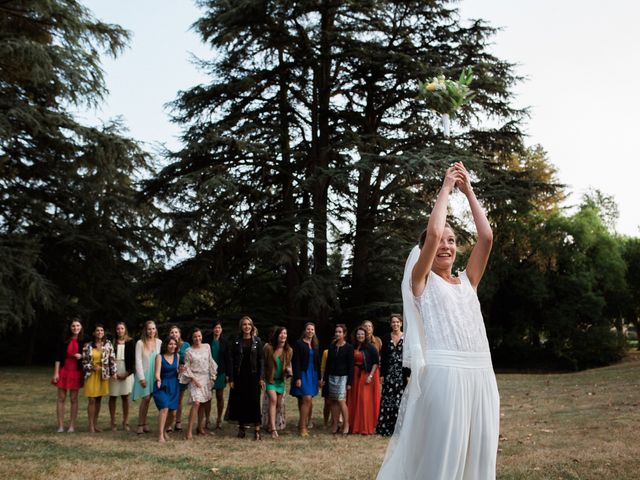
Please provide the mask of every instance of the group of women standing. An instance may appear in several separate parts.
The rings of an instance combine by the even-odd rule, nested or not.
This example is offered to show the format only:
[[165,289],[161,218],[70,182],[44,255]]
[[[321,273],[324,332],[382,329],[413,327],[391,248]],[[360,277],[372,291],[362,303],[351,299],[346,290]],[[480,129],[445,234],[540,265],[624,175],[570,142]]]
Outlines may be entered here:
[[[168,432],[182,430],[182,399],[186,392],[190,409],[184,438],[192,439],[194,428],[197,434],[207,435],[210,428],[211,402],[216,397],[216,429],[220,429],[224,410],[224,392],[227,382],[230,387],[225,421],[238,424],[238,437],[244,438],[248,427],[253,427],[253,437],[260,441],[264,427],[275,440],[286,424],[285,401],[286,378],[291,378],[290,394],[298,398],[299,417],[298,432],[306,438],[312,425],[312,400],[321,390],[333,417],[332,429],[333,433],[391,434],[403,386],[401,360],[402,339],[400,315],[391,318],[392,334],[384,342],[374,335],[372,322],[365,322],[353,332],[353,345],[347,343],[347,326],[336,325],[334,341],[322,356],[313,323],[306,324],[301,337],[290,346],[286,327],[275,327],[267,344],[263,343],[251,318],[246,316],[239,321],[239,334],[229,342],[222,335],[222,325],[217,321],[207,336],[198,328],[193,330],[190,343],[183,340],[180,329],[173,325],[166,340],[160,341],[154,321],[145,322],[140,340],[133,342],[124,323],[117,323],[113,344],[107,339],[103,325],[95,325],[91,342],[85,339],[80,321],[76,318],[70,324],[55,363],[53,382],[58,388],[58,431],[64,431],[64,404],[68,391],[71,397],[71,419],[68,431],[74,432],[77,413],[77,393],[82,386],[88,399],[89,432],[98,432],[98,418],[102,396],[108,396],[112,431],[117,430],[116,420],[117,398],[121,397],[123,416],[121,429],[129,431],[129,397],[139,402],[137,433],[141,435],[150,432],[147,423],[148,410],[152,397],[159,412],[158,420],[159,442],[166,442]],[[382,378],[384,382],[381,407],[380,387]]]
[[326,386],[324,394],[330,408],[332,420],[331,428],[334,434],[345,433],[370,435],[376,433],[385,436],[392,435],[403,390],[406,385],[409,371],[402,368],[402,351],[403,341],[401,328],[402,320],[400,314],[392,314],[391,319],[392,333],[383,340],[373,334],[373,326],[370,321],[366,321],[355,329],[352,336],[352,344],[347,343],[347,327],[343,324],[338,324],[335,329],[334,339],[326,353],[326,363],[323,369],[323,381]]

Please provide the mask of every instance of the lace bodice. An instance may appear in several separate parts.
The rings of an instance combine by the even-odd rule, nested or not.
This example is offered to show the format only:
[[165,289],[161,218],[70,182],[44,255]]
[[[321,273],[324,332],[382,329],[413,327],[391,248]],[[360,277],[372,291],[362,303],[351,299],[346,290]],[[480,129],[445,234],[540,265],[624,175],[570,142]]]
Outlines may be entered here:
[[489,347],[484,323],[477,294],[470,283],[465,271],[460,274],[461,284],[450,284],[438,275],[431,271],[424,291],[420,297],[414,297],[419,312],[425,328],[427,349],[472,352],[489,352]]

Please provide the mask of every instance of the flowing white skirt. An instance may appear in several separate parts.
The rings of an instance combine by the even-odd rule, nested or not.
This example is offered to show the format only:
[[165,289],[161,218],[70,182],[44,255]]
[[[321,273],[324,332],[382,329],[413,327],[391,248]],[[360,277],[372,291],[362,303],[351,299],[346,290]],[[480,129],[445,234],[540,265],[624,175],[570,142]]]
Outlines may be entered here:
[[488,480],[495,479],[499,429],[499,395],[489,353],[461,352],[434,350],[427,353],[426,367],[416,374],[412,373],[410,381],[404,393],[394,434],[389,444],[383,464],[377,476],[377,480]]

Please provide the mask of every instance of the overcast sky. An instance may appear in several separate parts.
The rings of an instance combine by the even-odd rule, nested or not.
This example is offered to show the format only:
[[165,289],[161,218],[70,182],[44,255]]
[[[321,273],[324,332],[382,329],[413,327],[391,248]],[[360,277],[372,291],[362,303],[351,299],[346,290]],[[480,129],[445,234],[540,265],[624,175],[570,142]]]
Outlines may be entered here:
[[[552,164],[559,170],[559,180],[569,186],[569,205],[578,203],[582,194],[590,188],[596,188],[615,198],[621,211],[617,232],[640,237],[640,121],[640,91],[637,86],[640,74],[640,2],[629,0],[610,0],[606,2],[589,0],[461,0],[459,5],[462,18],[481,18],[502,29],[496,36],[491,49],[498,57],[517,64],[516,73],[527,79],[515,88],[517,106],[531,107],[531,117],[526,127],[528,145],[542,144]],[[178,128],[170,123],[164,105],[175,98],[177,92],[205,81],[205,77],[189,62],[190,54],[206,56],[207,50],[189,27],[201,14],[191,0],[84,0],[84,4],[102,21],[119,24],[133,33],[130,47],[116,60],[105,58],[103,64],[110,93],[100,111],[80,114],[90,121],[122,116],[133,137],[153,145],[161,143],[173,148],[178,145]]]

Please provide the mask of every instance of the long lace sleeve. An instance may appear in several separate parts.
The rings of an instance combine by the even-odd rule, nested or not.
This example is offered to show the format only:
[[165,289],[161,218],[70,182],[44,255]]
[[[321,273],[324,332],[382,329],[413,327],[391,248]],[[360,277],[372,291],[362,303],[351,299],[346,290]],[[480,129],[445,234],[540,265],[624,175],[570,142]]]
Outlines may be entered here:
[[181,383],[189,383],[189,381],[195,377],[195,375],[192,369],[193,355],[192,349],[188,348],[185,352],[184,370],[182,374],[180,375],[180,379]]
[[135,348],[135,370],[136,376],[138,380],[145,380],[144,374],[143,359],[142,360],[143,350],[143,344],[141,340],[137,340]]

